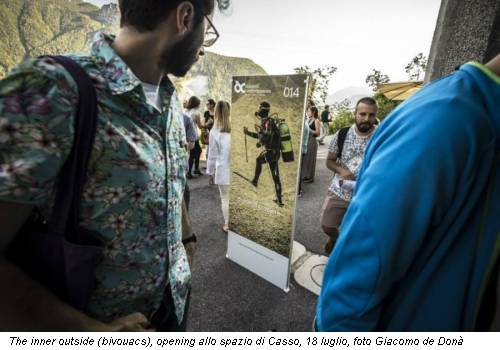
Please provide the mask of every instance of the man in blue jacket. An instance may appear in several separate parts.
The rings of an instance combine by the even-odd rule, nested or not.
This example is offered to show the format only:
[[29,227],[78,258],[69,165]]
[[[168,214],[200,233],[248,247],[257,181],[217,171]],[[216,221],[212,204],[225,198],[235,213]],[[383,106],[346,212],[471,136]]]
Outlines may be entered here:
[[316,328],[321,331],[354,331],[377,330],[400,331],[464,331],[488,328],[492,317],[486,313],[495,308],[481,309],[481,303],[487,295],[495,295],[500,247],[500,173],[499,169],[500,131],[500,54],[487,64],[467,63],[453,74],[430,84],[396,109],[379,127],[367,148],[353,200],[344,219],[339,239],[326,267],[322,289],[317,308]]

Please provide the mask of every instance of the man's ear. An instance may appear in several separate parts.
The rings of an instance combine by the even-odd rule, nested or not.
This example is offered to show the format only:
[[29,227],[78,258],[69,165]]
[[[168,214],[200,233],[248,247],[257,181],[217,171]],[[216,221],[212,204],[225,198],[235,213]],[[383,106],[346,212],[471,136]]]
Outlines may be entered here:
[[188,1],[183,1],[177,6],[176,11],[176,25],[177,33],[183,35],[191,30],[194,24],[194,8],[192,3]]

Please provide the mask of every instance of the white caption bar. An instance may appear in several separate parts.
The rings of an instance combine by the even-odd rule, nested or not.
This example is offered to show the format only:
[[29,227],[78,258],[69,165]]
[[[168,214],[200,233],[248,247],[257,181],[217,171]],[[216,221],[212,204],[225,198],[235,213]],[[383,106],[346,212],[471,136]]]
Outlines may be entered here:
[[36,349],[83,349],[90,350],[95,349],[114,350],[125,349],[129,350],[166,349],[186,350],[191,349],[243,349],[247,350],[268,349],[286,349],[290,350],[303,349],[361,349],[365,350],[378,349],[437,349],[484,350],[493,349],[497,350],[500,343],[500,333],[345,333],[250,333],[237,332],[233,333],[4,333],[0,334],[1,349],[21,350]]

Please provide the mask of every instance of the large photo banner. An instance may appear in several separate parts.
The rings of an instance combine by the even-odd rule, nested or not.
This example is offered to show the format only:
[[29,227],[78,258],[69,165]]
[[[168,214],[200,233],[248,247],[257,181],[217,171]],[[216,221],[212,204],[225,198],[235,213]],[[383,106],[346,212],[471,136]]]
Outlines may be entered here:
[[307,95],[308,75],[285,75],[283,76],[247,76],[233,77],[231,121],[232,125],[231,138],[231,186],[228,247],[228,258],[232,260],[283,289],[287,291],[291,249],[293,238],[296,198],[301,155],[301,137],[305,112],[305,100]]

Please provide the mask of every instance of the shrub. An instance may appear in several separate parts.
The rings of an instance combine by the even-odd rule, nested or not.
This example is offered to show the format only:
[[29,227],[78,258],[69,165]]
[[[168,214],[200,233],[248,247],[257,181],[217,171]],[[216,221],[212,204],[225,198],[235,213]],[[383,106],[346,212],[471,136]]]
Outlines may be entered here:
[[330,134],[334,134],[335,133],[340,129],[344,127],[352,125],[354,122],[354,117],[351,111],[346,109],[346,110],[341,111],[334,117],[332,122],[330,124],[329,128]]

